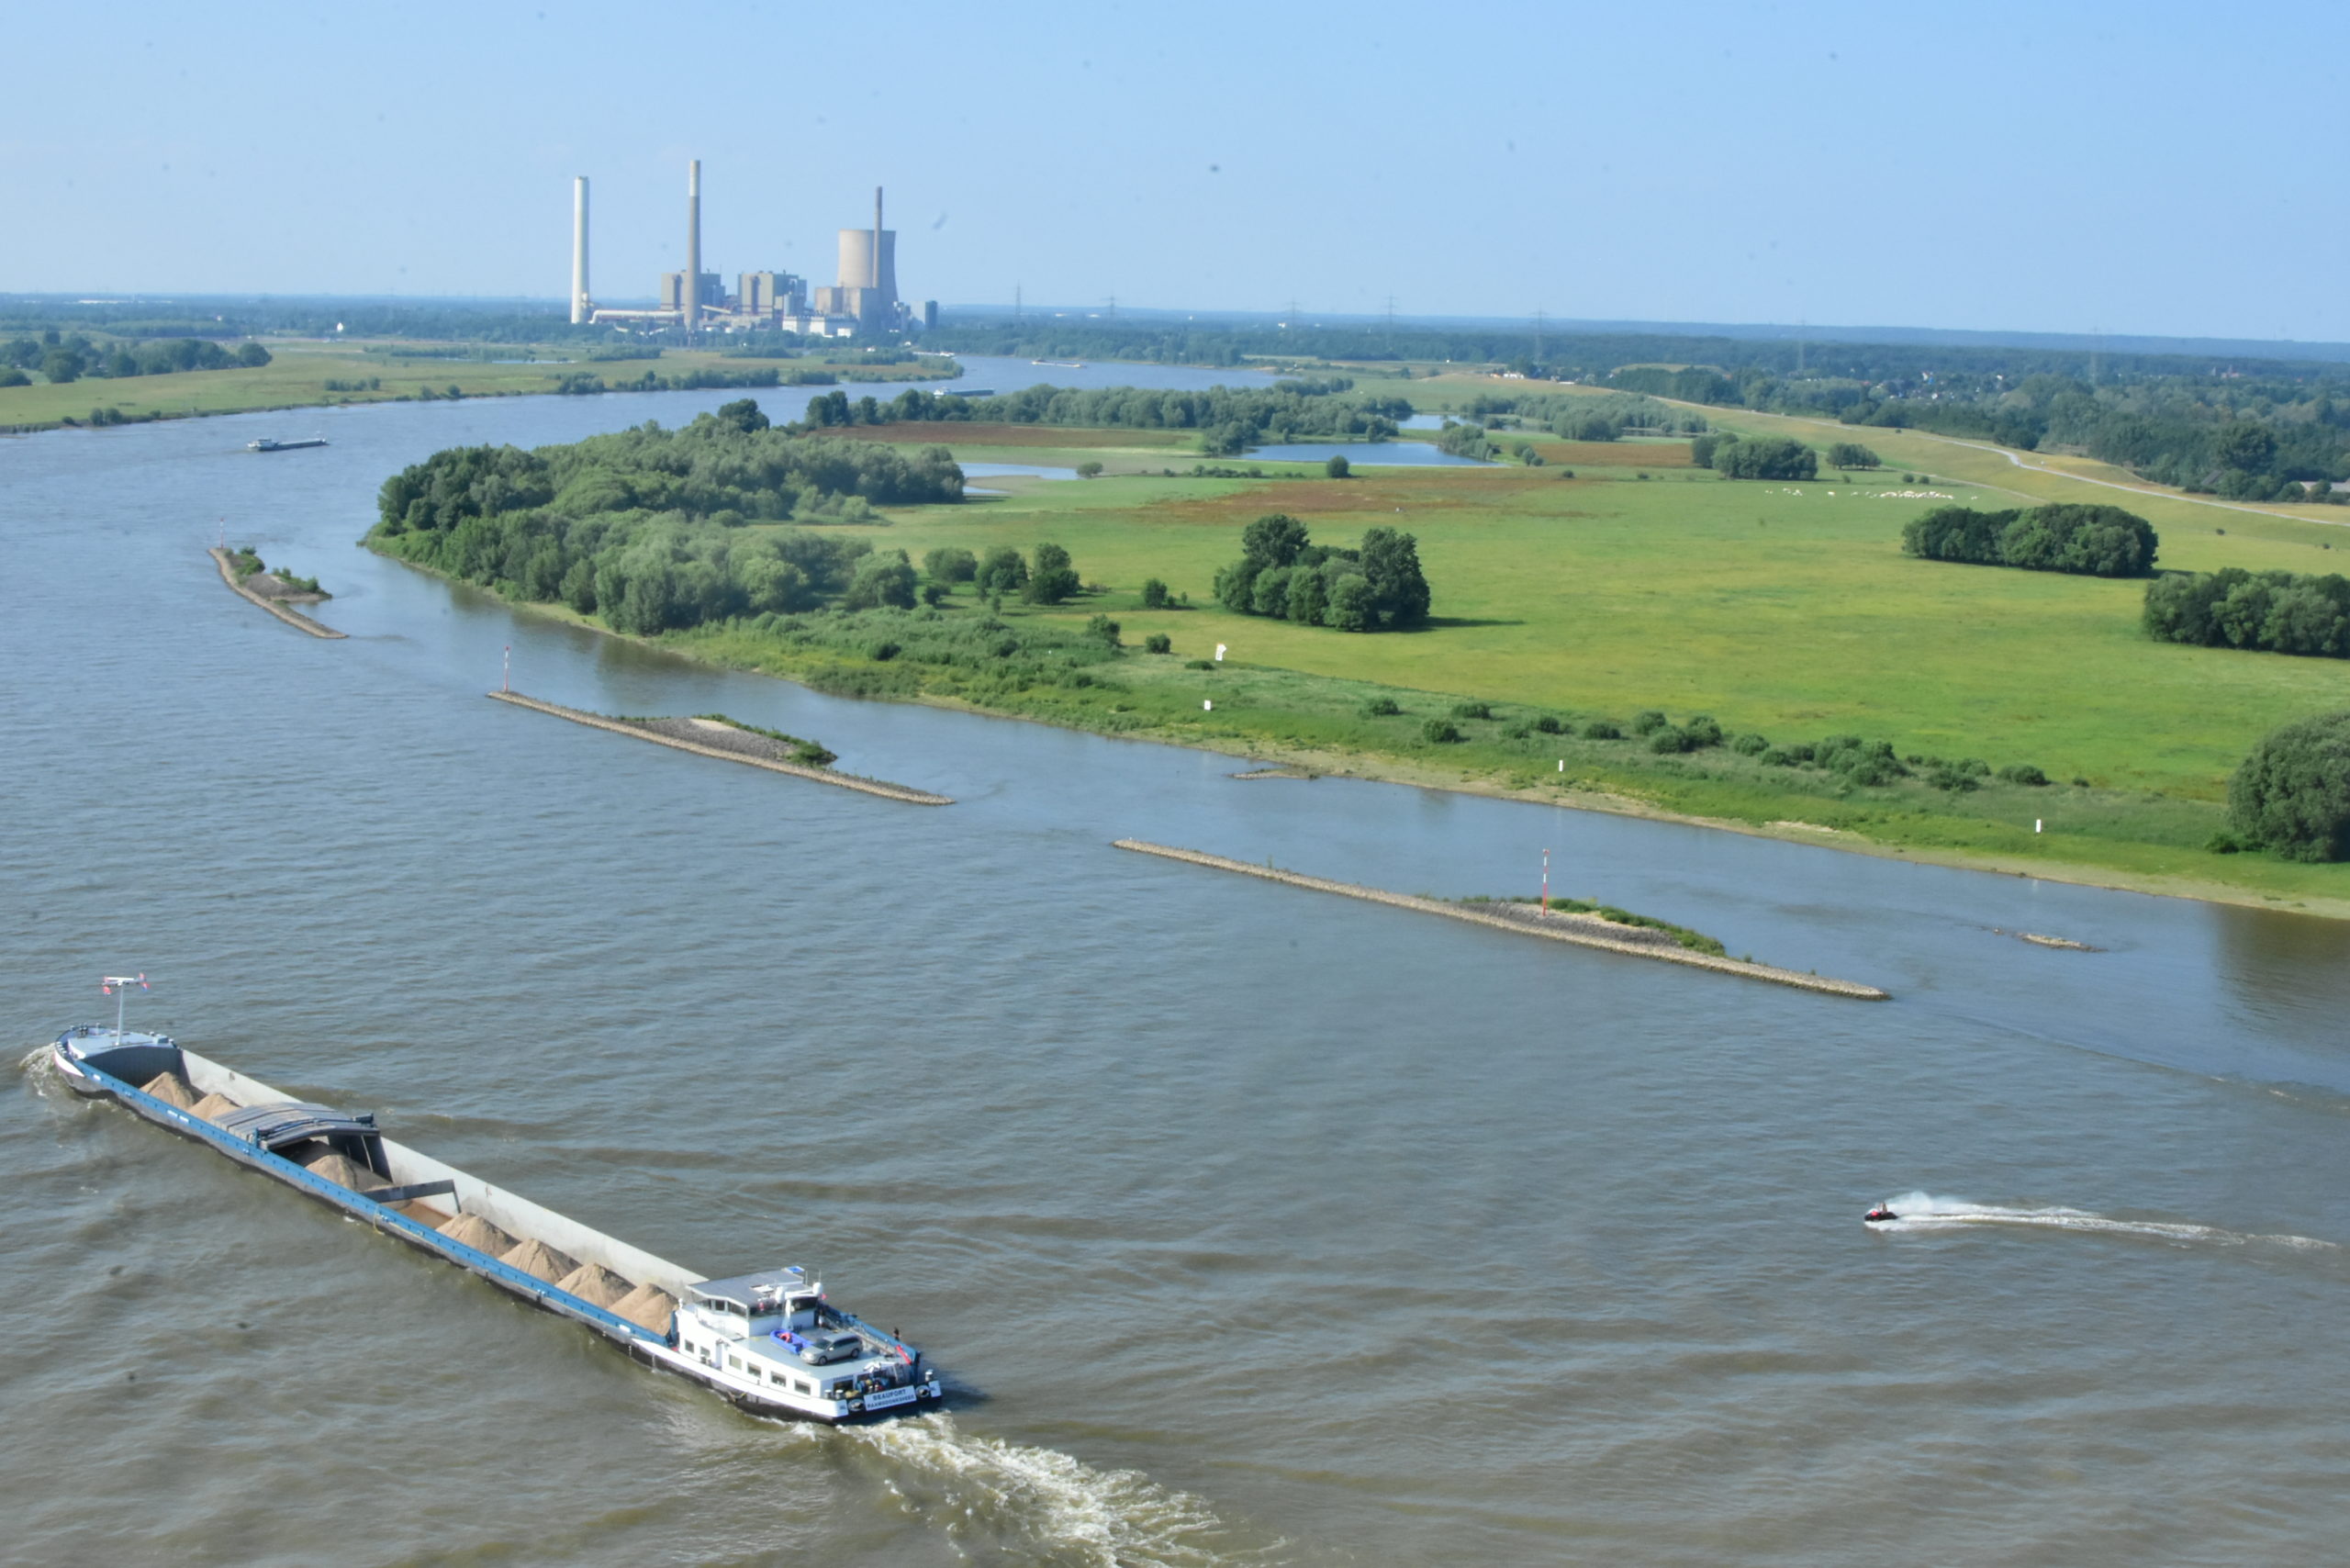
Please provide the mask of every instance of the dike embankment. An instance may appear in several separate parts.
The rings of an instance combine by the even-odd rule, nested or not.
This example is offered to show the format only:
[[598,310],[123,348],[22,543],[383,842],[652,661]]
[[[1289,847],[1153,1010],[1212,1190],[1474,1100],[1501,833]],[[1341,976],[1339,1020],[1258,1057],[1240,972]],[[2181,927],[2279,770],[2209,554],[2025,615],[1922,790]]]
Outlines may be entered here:
[[1843,998],[1870,1001],[1890,1000],[1890,992],[1861,983],[1696,952],[1651,935],[1637,935],[1595,915],[1557,913],[1533,922],[1483,912],[1477,905],[1453,903],[1313,877],[1194,851],[1130,839],[1113,840],[1114,847],[1327,893],[1337,894],[1625,956],[1673,963]]
[[603,715],[537,700],[513,691],[492,691],[486,694],[491,699],[592,727],[701,756],[765,769],[905,803],[928,806],[953,805],[953,799],[880,780],[867,778],[660,733]]
[[261,607],[278,619],[312,636],[332,640],[343,639],[348,634],[325,625],[294,609],[250,588],[235,575],[229,552],[215,546],[207,552],[214,559],[224,582],[239,596]]

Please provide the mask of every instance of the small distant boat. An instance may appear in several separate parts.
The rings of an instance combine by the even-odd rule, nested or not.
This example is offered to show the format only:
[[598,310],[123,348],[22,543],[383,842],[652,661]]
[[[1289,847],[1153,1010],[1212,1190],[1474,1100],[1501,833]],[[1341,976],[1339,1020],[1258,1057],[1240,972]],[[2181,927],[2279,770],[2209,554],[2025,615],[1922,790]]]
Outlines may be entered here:
[[996,395],[992,388],[947,388],[941,391],[940,396],[971,398],[992,397]]
[[1085,368],[1083,362],[1059,362],[1038,359],[1033,359],[1030,364],[1036,366],[1062,368]]
[[323,447],[330,444],[324,438],[315,438],[282,442],[268,438],[258,439],[248,443],[247,450],[258,453],[269,453],[309,448]]

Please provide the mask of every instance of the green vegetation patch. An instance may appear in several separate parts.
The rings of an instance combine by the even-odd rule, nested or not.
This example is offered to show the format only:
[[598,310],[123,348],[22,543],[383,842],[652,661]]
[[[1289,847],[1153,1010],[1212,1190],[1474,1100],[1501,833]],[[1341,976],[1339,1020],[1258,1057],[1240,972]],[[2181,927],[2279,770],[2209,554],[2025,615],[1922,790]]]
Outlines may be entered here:
[[[1614,924],[1660,932],[1672,937],[1683,948],[1716,957],[1727,957],[1726,949],[1718,940],[1684,926],[1626,911],[1617,907],[1572,898],[1550,897],[1547,907],[1556,913],[1594,914]],[[1499,900],[1474,895],[1457,901],[1467,906],[1505,905],[1515,909],[1540,908],[1542,900],[1519,896]]]

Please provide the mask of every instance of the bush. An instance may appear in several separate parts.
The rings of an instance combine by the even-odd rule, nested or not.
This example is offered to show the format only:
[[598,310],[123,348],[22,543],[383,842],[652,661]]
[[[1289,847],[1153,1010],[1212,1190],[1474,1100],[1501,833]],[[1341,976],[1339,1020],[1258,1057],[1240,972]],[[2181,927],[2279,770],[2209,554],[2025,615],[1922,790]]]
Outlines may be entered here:
[[902,645],[895,641],[884,640],[872,644],[868,650],[868,657],[875,662],[886,662],[895,659],[902,651]]
[[1533,732],[1531,725],[1524,722],[1515,722],[1505,726],[1501,733],[1505,739],[1522,740],[1529,738]]
[[1852,442],[1837,442],[1831,444],[1827,457],[1830,465],[1842,470],[1857,468],[1875,468],[1883,466],[1877,454],[1866,446]]
[[1748,733],[1739,736],[1730,743],[1732,751],[1744,756],[1758,756],[1766,752],[1769,748],[1767,738],[1759,734]]
[[933,582],[923,585],[921,590],[921,599],[925,605],[934,609],[950,598],[949,590],[942,583]]
[[1746,479],[1809,480],[1817,477],[1818,455],[1812,448],[1790,438],[1755,437],[1719,446],[1712,454],[1712,466],[1727,477]]
[[1393,698],[1380,697],[1370,700],[1363,709],[1364,715],[1373,717],[1394,716],[1403,712],[1399,705]]
[[1428,719],[1423,725],[1422,733],[1425,739],[1431,744],[1454,744],[1461,742],[1464,737],[1457,726],[1445,719]]
[[1998,769],[1998,778],[2006,782],[2032,787],[2049,786],[2050,780],[2042,769],[2032,765],[2016,764]]
[[1147,653],[1157,655],[1171,654],[1171,638],[1166,633],[1151,633],[1146,636],[1145,648]]
[[1693,743],[1691,749],[1699,749],[1721,745],[1724,737],[1720,725],[1709,715],[1700,714],[1693,717],[1684,728]]
[[1532,730],[1547,734],[1560,734],[1565,732],[1567,727],[1561,720],[1555,716],[1547,714],[1539,717],[1532,722]]
[[1760,754],[1760,762],[1769,766],[1785,767],[1798,767],[1800,760],[1790,749],[1774,747],[1765,750]]
[[1103,463],[1090,460],[1079,465],[1075,471],[1080,479],[1091,479],[1100,476],[1103,470]]
[[1086,634],[1099,640],[1113,649],[1121,647],[1121,624],[1104,615],[1098,613],[1090,618],[1085,628]]
[[2142,614],[2144,630],[2157,640],[2205,646],[2229,646],[2310,656],[2350,657],[2350,580],[2338,574],[2307,575],[2278,571],[2256,573],[2231,566],[2216,573],[2167,575],[2148,584]]
[[1325,466],[1326,476],[1333,479],[1344,479],[1350,476],[1350,465],[1347,457],[1343,454],[1334,454],[1326,461]]
[[1489,703],[1479,701],[1464,701],[1454,704],[1449,711],[1454,719],[1489,720],[1494,716]]
[[1034,569],[1023,592],[1029,603],[1057,604],[1077,594],[1081,585],[1080,574],[1074,569],[1068,551],[1059,545],[1047,543],[1036,546]]
[[1649,745],[1651,752],[1662,755],[1683,753],[1696,749],[1696,744],[1693,736],[1685,730],[1668,725],[1649,734]]
[[1154,577],[1146,579],[1142,586],[1140,597],[1142,609],[1149,610],[1163,610],[1169,606],[1170,597],[1167,586],[1162,580]]
[[1615,723],[1605,720],[1594,720],[1585,723],[1581,732],[1583,738],[1593,740],[1615,740],[1622,738],[1622,732]]
[[2111,577],[2146,576],[2152,572],[2159,539],[2144,520],[2113,506],[2057,504],[2023,510],[1983,512],[1955,506],[1936,508],[1912,520],[1903,528],[1903,552],[1924,558]]
[[1645,710],[1637,714],[1631,723],[1631,732],[1639,737],[1649,735],[1667,727],[1668,721],[1663,711],[1653,710]]
[[913,567],[899,554],[867,556],[859,566],[842,600],[844,609],[861,610],[885,607],[912,609],[916,601],[916,578]]
[[1216,666],[1213,661],[1205,658],[1196,658],[1186,661],[1184,668],[1213,672]]
[[2229,789],[2230,826],[2241,837],[2296,861],[2330,862],[2350,857],[2350,711],[2313,717],[2281,726],[2258,742],[2232,777]]
[[934,582],[943,584],[970,581],[977,576],[978,561],[971,551],[957,547],[939,547],[927,552],[923,559],[925,575]]
[[990,551],[976,567],[974,580],[978,592],[984,597],[993,597],[1020,591],[1027,585],[1030,575],[1026,561],[1016,549],[1001,546]]

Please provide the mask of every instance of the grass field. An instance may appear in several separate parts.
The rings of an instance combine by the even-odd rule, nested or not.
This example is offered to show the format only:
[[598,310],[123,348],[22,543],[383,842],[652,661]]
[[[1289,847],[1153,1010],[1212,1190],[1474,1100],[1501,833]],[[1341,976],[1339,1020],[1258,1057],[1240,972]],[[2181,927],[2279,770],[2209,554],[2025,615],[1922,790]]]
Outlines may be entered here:
[[[551,394],[564,375],[585,373],[611,382],[653,371],[672,377],[698,368],[737,373],[765,368],[827,370],[865,381],[929,379],[944,374],[943,361],[867,367],[829,366],[813,360],[749,360],[695,351],[668,351],[657,360],[558,363],[560,350],[541,349],[544,363],[510,364],[453,359],[412,358],[365,353],[366,343],[272,341],[273,362],[267,366],[112,379],[90,377],[65,384],[0,388],[0,429],[40,430],[71,421],[87,422],[95,408],[114,408],[127,419],[166,418],[380,401],[415,397],[427,387],[438,397],[454,384],[467,396]],[[334,392],[325,383],[379,379],[379,389]],[[534,352],[519,344],[512,351],[518,357]],[[430,348],[429,344],[402,342],[401,348]]]
[[[2087,879],[2245,896],[2350,914],[2350,869],[2208,853],[2229,774],[2252,742],[2279,722],[2350,705],[2350,663],[2154,644],[2137,630],[2143,584],[1923,562],[1899,553],[1901,524],[1938,500],[1891,497],[1898,474],[1794,485],[1725,482],[1643,443],[1606,443],[1569,479],[1558,468],[1374,469],[1335,482],[1309,467],[1269,465],[1262,481],[1149,477],[1187,463],[1162,446],[1066,443],[1062,448],[964,443],[929,426],[896,430],[899,440],[940,439],[968,461],[1037,462],[1085,453],[1109,467],[1093,482],[989,481],[1015,493],[962,507],[896,510],[882,547],[1063,543],[1096,592],[1055,612],[1006,610],[1076,625],[1096,611],[1119,619],[1128,644],[1165,632],[1178,657],[1130,662],[1128,701],[1056,693],[1036,715],[1460,786],[1604,794],[1654,809],[1805,834],[1838,827],[1847,844],[2034,868]],[[1301,516],[1322,542],[1349,544],[1377,523],[1412,531],[1436,593],[1435,624],[1417,633],[1354,636],[1222,611],[1209,589],[1247,521],[1271,510]],[[1858,792],[1719,752],[1654,759],[1628,743],[1505,742],[1498,724],[1543,713],[1627,719],[1651,707],[1792,743],[1844,732],[1893,741],[1897,751],[2041,767],[2060,786],[1950,795],[1913,783]],[[2166,566],[2333,568],[2343,534],[2324,521],[2248,517],[2216,532],[2208,514],[2176,502],[2154,507]],[[1427,747],[1413,728],[1457,697],[1503,705],[1465,747]],[[1143,611],[1136,593],[1150,576],[1190,596],[1191,610]],[[1930,488],[1963,502],[2009,504],[2005,493],[1945,474]],[[1409,723],[1365,722],[1359,710],[1374,692],[1402,692]],[[1208,676],[1181,664],[1226,643],[1233,666]],[[783,673],[789,665],[739,645],[710,652]],[[1225,692],[1212,720],[1195,711],[1210,692]]]

